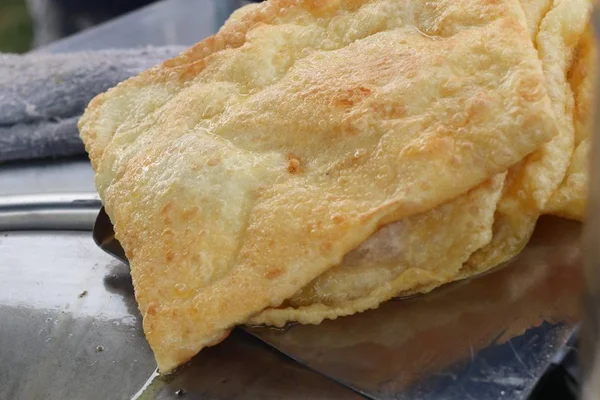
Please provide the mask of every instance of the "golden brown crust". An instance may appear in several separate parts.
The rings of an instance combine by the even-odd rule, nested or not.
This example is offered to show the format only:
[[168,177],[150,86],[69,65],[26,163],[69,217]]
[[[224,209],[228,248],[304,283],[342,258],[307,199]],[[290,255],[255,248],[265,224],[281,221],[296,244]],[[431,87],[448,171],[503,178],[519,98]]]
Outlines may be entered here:
[[[526,17],[532,25],[529,32],[536,32],[535,41],[557,123],[559,134],[520,163],[509,170],[503,194],[498,205],[494,225],[494,233],[491,243],[473,255],[462,271],[463,278],[481,272],[505,262],[519,254],[526,245],[535,227],[537,219],[548,207],[549,202],[563,180],[568,169],[574,146],[575,132],[573,117],[574,105],[574,95],[568,80],[568,74],[576,60],[578,43],[589,22],[591,10],[589,0],[556,1],[539,22],[539,26],[535,27],[542,13],[536,11]],[[538,8],[532,6],[535,1],[524,1],[525,11],[545,9],[544,1],[539,2]]]
[[493,215],[504,184],[505,172],[454,200],[427,211],[384,226],[358,247],[346,255],[341,263],[322,274],[305,286],[279,308],[269,308],[252,317],[248,323],[283,326],[289,321],[296,321],[305,324],[317,324],[326,319],[332,319],[374,308],[385,301],[406,292],[427,292],[445,283],[455,280],[463,265],[472,253],[490,242],[492,235]]
[[94,99],[80,122],[81,134],[95,169],[97,187],[130,261],[137,299],[144,318],[144,329],[162,371],[167,371],[188,360],[203,347],[220,341],[233,325],[246,322],[252,314],[278,305],[329,268],[339,263],[344,255],[368,238],[380,225],[426,211],[464,193],[511,166],[557,134],[542,72],[516,1],[465,0],[432,2],[384,0],[362,1],[272,0],[252,9],[182,55],[121,84]]
[[589,178],[588,165],[592,127],[592,117],[591,112],[594,108],[594,102],[597,74],[597,44],[590,24],[580,42],[576,61],[569,75],[569,82],[574,95],[575,110],[573,115],[575,134],[575,148],[565,178],[547,206],[545,212],[577,220],[583,220],[585,213],[588,183]]
[[[578,115],[585,114],[584,106],[589,103],[590,89],[586,65],[590,62],[575,61],[578,52],[584,60],[590,51],[577,50],[575,38],[579,37],[589,20],[589,3],[585,0],[552,3],[546,0],[521,0],[532,41],[538,49],[547,84],[553,86],[551,97],[556,115],[560,120],[560,134],[537,151],[509,170],[501,200],[496,212],[492,235],[492,222],[485,226],[484,221],[493,219],[478,215],[478,221],[466,228],[467,214],[451,212],[471,206],[490,209],[483,198],[468,198],[464,195],[443,206],[392,224],[388,227],[409,225],[413,229],[394,229],[397,248],[401,246],[406,254],[398,254],[391,249],[387,253],[394,254],[393,259],[359,258],[359,262],[351,262],[353,253],[349,253],[341,264],[321,275],[285,303],[286,307],[266,310],[251,319],[250,323],[283,325],[288,319],[305,323],[318,323],[325,318],[334,318],[377,306],[382,301],[407,291],[412,293],[427,292],[448,281],[473,276],[510,260],[522,251],[532,234],[538,217],[565,174],[573,144],[573,95],[581,106],[575,108],[575,137],[578,133]],[[579,171],[586,151],[587,141],[575,151],[569,170]],[[427,270],[435,265],[435,258],[444,253],[445,268],[432,274]],[[569,187],[582,186],[582,173],[568,175]],[[375,247],[382,246],[381,233],[376,233],[364,245],[375,241]],[[435,221],[433,229],[424,223],[412,224],[412,220],[430,220]],[[482,241],[483,236],[475,237],[476,227],[493,238]],[[421,238],[420,251],[412,249],[410,244]],[[571,203],[584,199],[580,189]],[[433,259],[414,257],[422,252]],[[588,83],[587,91],[582,89],[581,81]],[[425,240],[423,236],[436,237],[436,240]],[[443,246],[450,244],[454,253]],[[569,81],[576,91],[570,91]],[[491,213],[497,208],[494,201]],[[561,215],[569,216],[566,209]],[[456,240],[457,235],[465,240]],[[568,81],[567,75],[573,75]]]

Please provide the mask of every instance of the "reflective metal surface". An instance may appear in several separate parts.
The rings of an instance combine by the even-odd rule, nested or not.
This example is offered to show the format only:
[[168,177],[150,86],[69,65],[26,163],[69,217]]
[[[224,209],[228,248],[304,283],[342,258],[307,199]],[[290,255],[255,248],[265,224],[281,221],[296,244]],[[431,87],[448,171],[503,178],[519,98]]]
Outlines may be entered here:
[[0,231],[15,230],[49,229],[54,230],[84,230],[89,231],[101,206],[99,196],[95,193],[48,194],[8,196],[0,196]]
[[152,355],[142,336],[140,322],[131,293],[131,284],[128,272],[121,264],[95,248],[87,233],[20,232],[0,234],[0,399],[91,399],[124,398],[126,393],[134,393],[153,371],[155,365]]
[[[89,232],[0,232],[0,400],[81,400],[130,399],[146,382],[156,368],[154,359],[141,330],[141,319],[134,300],[130,274],[126,266],[103,252],[95,245]],[[177,390],[185,391],[185,399],[358,399],[354,393],[284,357],[243,332],[235,332],[222,345],[204,351],[194,361],[168,380],[158,379],[152,382],[139,399],[180,399]]]
[[50,161],[46,160],[18,162],[0,165],[0,196],[34,194],[71,193],[75,192],[82,193],[95,192],[94,175],[87,156],[85,160],[72,160]]

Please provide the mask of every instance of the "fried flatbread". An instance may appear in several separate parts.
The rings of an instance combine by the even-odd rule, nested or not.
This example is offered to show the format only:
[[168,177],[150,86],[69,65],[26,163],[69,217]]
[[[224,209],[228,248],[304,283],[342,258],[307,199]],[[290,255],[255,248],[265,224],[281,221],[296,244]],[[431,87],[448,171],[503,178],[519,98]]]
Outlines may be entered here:
[[583,220],[585,213],[588,183],[588,164],[592,127],[592,117],[591,112],[594,108],[594,98],[597,75],[597,51],[594,34],[590,25],[580,43],[576,63],[570,74],[570,84],[575,96],[574,124],[575,130],[575,147],[566,176],[561,185],[550,201],[546,208],[545,212],[577,220]]
[[[525,246],[546,203],[565,175],[573,145],[573,94],[567,81],[572,66],[577,58],[576,42],[589,20],[589,4],[588,0],[554,3],[550,0],[521,0],[531,39],[538,49],[541,62],[552,96],[554,112],[560,120],[560,134],[529,157],[510,169],[500,202],[489,192],[485,198],[480,188],[480,195],[463,196],[441,207],[390,225],[374,235],[357,250],[348,254],[342,264],[329,270],[302,289],[281,307],[266,310],[251,319],[250,323],[282,326],[287,320],[305,323],[319,323],[325,318],[334,318],[376,307],[380,303],[397,295],[428,292],[444,283],[482,273],[515,257]],[[478,209],[481,213],[469,214],[464,211],[470,208]]]
[[332,319],[373,308],[401,293],[428,291],[454,279],[463,265],[473,252],[489,243],[491,239],[494,212],[503,187],[505,172],[466,194],[436,208],[384,226],[356,249],[347,254],[340,265],[331,268],[303,288],[280,307],[267,309],[250,319],[248,323],[282,326],[289,321],[316,324],[327,318]]
[[80,123],[80,131],[96,173],[96,186],[130,262],[136,297],[144,320],[143,328],[163,373],[187,361],[202,348],[220,342],[231,329],[267,307],[276,307],[342,259],[383,225],[429,210],[460,196],[525,158],[556,134],[555,123],[542,72],[518,2],[473,0],[447,1],[346,0],[271,0],[254,8],[181,55],[123,83],[92,100]]
[[[573,123],[574,95],[568,80],[569,73],[576,60],[578,43],[589,22],[591,11],[591,4],[589,0],[555,0],[551,8],[543,17],[537,30],[535,42],[546,80],[546,84],[556,118],[559,134],[519,164],[509,170],[503,194],[499,202],[494,224],[494,233],[491,243],[474,254],[461,271],[461,277],[468,277],[503,263],[515,257],[526,245],[534,229],[538,217],[543,213],[548,202],[564,178],[573,152],[575,131]],[[526,18],[531,24],[536,22],[541,13],[534,13]],[[527,11],[537,8],[529,6],[523,9]],[[535,32],[534,28],[530,26],[530,32]]]
[[442,371],[468,360],[473,354],[491,345],[498,345],[524,333],[528,328],[546,323],[562,323],[575,324],[582,282],[579,265],[581,261],[579,224],[553,217],[545,217],[539,223],[531,243],[511,266],[477,279],[448,285],[426,296],[400,301],[391,301],[374,310],[357,315],[324,322],[317,329],[301,326],[291,326],[289,334],[282,339],[279,332],[270,333],[260,328],[257,333],[263,338],[272,337],[272,343],[283,343],[286,352],[306,358],[320,354],[323,366],[336,364],[344,360],[362,360],[346,370],[349,382],[364,382],[367,375],[380,380],[383,370],[397,390],[418,381],[421,374],[430,377],[435,370]]

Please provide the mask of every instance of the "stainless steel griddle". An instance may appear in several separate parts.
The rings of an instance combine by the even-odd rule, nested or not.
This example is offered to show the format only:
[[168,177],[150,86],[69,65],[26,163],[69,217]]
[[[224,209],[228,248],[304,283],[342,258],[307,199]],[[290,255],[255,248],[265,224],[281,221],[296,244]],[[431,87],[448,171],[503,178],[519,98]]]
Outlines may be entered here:
[[[152,378],[156,366],[144,337],[127,264],[97,248],[89,230],[73,231],[72,220],[79,220],[78,229],[84,229],[91,213],[95,216],[101,204],[91,196],[74,194],[62,197],[61,214],[67,230],[31,231],[32,225],[20,226],[29,230],[0,233],[0,399],[64,398],[127,398],[158,399],[179,398],[183,392],[188,399],[315,398],[434,399],[526,399],[575,331],[579,316],[580,272],[579,223],[555,218],[543,218],[529,246],[517,260],[490,274],[446,286],[427,295],[387,302],[378,309],[314,326],[293,325],[284,329],[258,327],[238,329],[220,345],[203,352],[169,379]],[[0,225],[13,217],[6,211],[20,203],[19,212],[56,215],[57,196],[23,202],[13,197],[0,200]],[[120,248],[102,211],[96,225],[96,240],[103,248],[118,256]],[[86,201],[72,201],[79,197]]]

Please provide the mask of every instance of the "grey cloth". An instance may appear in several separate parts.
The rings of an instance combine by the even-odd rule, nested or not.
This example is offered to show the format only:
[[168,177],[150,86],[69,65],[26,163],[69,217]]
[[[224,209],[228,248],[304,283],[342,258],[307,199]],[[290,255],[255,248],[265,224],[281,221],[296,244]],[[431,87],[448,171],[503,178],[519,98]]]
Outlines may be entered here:
[[84,149],[79,137],[76,124],[87,104],[94,96],[114,86],[118,83],[164,60],[174,56],[184,49],[178,47],[163,47],[131,50],[117,50],[61,54],[0,55],[0,163],[9,161],[40,158],[70,156],[84,154]]

